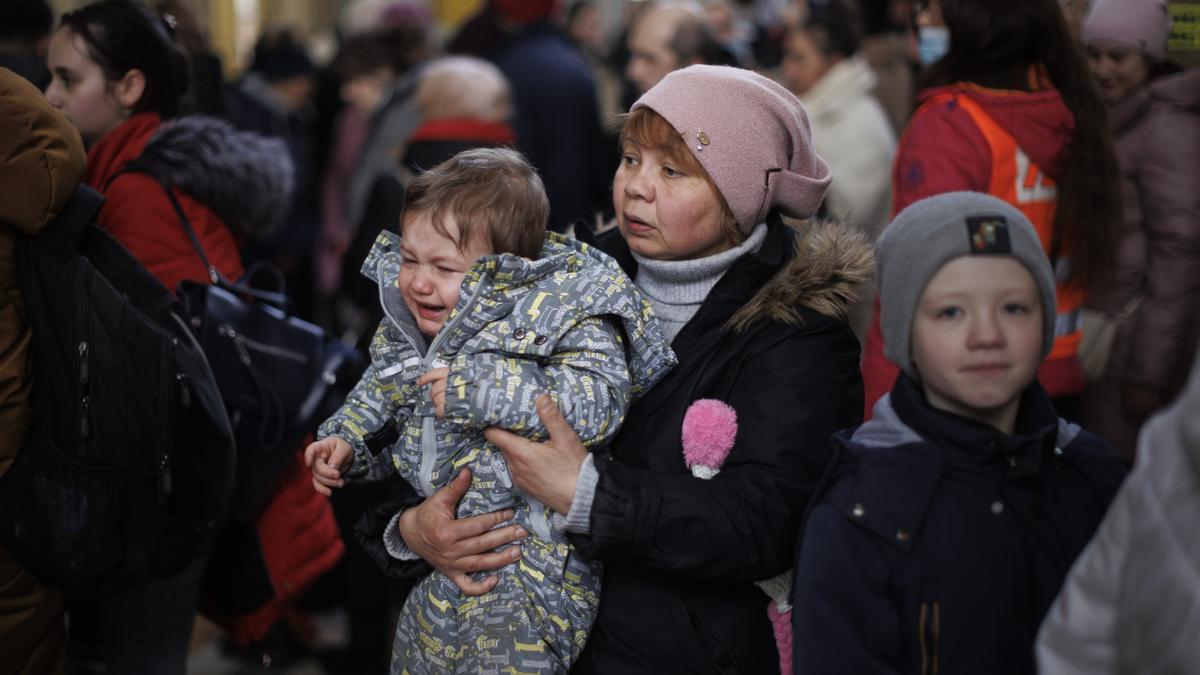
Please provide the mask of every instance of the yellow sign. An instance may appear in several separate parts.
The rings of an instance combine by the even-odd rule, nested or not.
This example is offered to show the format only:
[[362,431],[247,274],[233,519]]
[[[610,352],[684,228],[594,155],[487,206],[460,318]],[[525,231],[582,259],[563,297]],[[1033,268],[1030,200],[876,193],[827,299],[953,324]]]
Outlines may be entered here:
[[1168,51],[1185,51],[1200,50],[1200,4],[1171,3],[1169,7],[1171,18],[1171,26],[1168,39]]
[[440,25],[452,33],[464,22],[479,10],[484,4],[482,0],[435,0],[430,3]]

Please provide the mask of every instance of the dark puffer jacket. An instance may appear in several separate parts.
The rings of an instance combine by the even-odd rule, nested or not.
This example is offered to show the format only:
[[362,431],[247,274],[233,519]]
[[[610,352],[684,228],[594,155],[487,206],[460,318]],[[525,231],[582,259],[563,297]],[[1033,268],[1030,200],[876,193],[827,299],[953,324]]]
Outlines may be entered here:
[[1024,392],[1014,434],[1004,434],[989,426],[929,407],[917,382],[902,374],[892,392],[877,403],[872,420],[851,433],[838,434],[839,460],[807,523],[797,556],[793,602],[794,666],[796,673],[861,675],[947,673],[1014,675],[1034,673],[1033,650],[1037,630],[1071,566],[1099,524],[1125,473],[1113,450],[1100,439],[1058,418],[1045,391],[1035,382]]
[[[632,408],[611,449],[611,459],[597,458],[598,480],[588,536],[571,536],[582,551],[605,564],[599,616],[575,673],[777,673],[779,662],[767,611],[767,596],[752,583],[772,577],[793,566],[793,548],[801,517],[830,457],[829,436],[860,421],[862,389],[858,368],[859,346],[843,317],[856,287],[870,272],[869,249],[862,237],[841,226],[804,226],[797,232],[773,218],[761,249],[738,260],[713,289],[699,310],[672,342],[680,365]],[[735,408],[739,426],[735,444],[719,475],[710,480],[696,479],[685,465],[681,447],[682,420],[691,403],[704,398],[720,399]],[[600,244],[635,276],[634,262],[620,237],[613,231]]]

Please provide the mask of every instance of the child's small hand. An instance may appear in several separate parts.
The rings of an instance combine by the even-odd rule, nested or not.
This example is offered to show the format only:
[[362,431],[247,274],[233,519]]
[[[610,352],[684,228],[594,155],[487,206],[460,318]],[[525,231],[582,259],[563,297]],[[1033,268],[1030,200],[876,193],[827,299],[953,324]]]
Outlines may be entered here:
[[329,497],[332,493],[332,488],[344,486],[344,482],[341,478],[341,473],[349,467],[353,453],[352,447],[344,440],[333,435],[322,440],[314,442],[307,447],[304,454],[305,465],[312,469],[314,490]]
[[427,384],[432,384],[430,391],[430,397],[435,406],[435,410],[437,418],[444,418],[445,412],[446,383],[448,376],[448,368],[444,367],[432,369],[419,377],[416,382],[417,386],[423,386]]

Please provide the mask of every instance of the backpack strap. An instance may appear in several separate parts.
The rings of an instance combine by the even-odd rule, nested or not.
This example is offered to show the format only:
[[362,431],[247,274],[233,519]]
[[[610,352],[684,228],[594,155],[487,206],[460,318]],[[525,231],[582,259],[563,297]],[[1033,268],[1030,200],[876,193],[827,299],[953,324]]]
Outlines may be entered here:
[[[289,302],[285,292],[282,288],[282,281],[278,282],[279,290],[273,291],[252,287],[250,283],[258,267],[252,266],[250,272],[238,282],[229,282],[209,260],[199,239],[176,196],[172,187],[153,175],[146,173],[162,187],[170,202],[187,237],[208,271],[211,283],[234,292],[248,296],[276,307],[288,314]],[[127,167],[124,172],[139,172],[136,167],[131,169]]]
[[196,234],[171,187],[155,178],[163,189],[176,213],[182,228],[208,271],[211,282],[218,285],[222,280],[219,270],[211,264]]
[[199,239],[171,187],[151,171],[144,170],[139,164],[139,160],[135,159],[109,178],[105,186],[105,190],[119,177],[126,174],[139,173],[147,176],[154,180],[163,189],[175,212],[184,231],[196,252],[202,261],[208,273],[211,283],[219,284],[224,280],[219,271],[210,262]]

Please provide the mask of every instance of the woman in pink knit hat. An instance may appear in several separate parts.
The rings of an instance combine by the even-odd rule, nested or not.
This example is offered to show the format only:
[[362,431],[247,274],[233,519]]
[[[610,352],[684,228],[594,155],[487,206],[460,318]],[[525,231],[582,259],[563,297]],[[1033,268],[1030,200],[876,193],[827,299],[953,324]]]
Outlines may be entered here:
[[1091,71],[1107,105],[1110,126],[1121,171],[1123,222],[1116,241],[1115,282],[1110,292],[1093,297],[1089,303],[1115,324],[1115,337],[1095,381],[1083,393],[1082,422],[1115,446],[1127,460],[1132,460],[1140,428],[1149,416],[1166,405],[1181,391],[1197,342],[1197,313],[1200,308],[1200,136],[1200,68],[1181,72],[1165,59],[1169,21],[1165,0],[1097,0],[1084,22],[1081,34]]
[[[863,237],[846,226],[785,223],[783,216],[806,220],[817,212],[832,175],[814,150],[806,112],[792,93],[750,70],[696,65],[670,74],[638,100],[623,124],[621,161],[612,188],[617,227],[589,239],[616,258],[636,281],[671,341],[680,365],[633,406],[609,449],[589,455],[547,396],[537,404],[551,438],[540,444],[498,429],[486,434],[505,454],[516,485],[557,512],[555,520],[583,554],[605,564],[599,617],[574,673],[772,673],[781,668],[765,596],[753,582],[772,578],[792,567],[795,540],[803,512],[829,460],[828,439],[836,431],[859,422],[862,396],[858,343],[843,317],[858,284],[869,275],[869,250]],[[400,533],[411,548],[453,579],[463,571],[476,572],[464,592],[488,592],[488,570],[514,563],[507,553],[488,553],[517,536],[498,515],[453,520],[462,480],[416,507],[417,516],[401,519]],[[694,452],[685,457],[684,440],[718,432],[693,428],[713,416],[686,415],[696,402],[713,398],[729,406],[721,433],[731,445],[707,479],[693,474]]]

